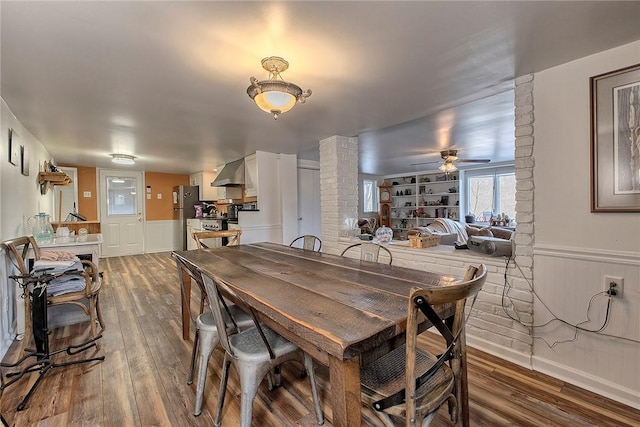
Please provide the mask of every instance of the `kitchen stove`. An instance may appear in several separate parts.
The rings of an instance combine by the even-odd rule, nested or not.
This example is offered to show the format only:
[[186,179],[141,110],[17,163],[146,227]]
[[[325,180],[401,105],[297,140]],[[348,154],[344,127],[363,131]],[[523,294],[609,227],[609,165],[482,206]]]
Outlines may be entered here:
[[201,222],[201,226],[202,230],[211,231],[216,231],[225,229],[223,222],[225,220],[219,219],[204,219],[204,218],[199,222]]

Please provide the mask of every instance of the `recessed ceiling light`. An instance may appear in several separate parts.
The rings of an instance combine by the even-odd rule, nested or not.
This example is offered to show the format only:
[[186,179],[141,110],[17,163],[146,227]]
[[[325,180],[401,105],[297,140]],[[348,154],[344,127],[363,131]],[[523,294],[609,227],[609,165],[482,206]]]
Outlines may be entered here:
[[123,154],[111,154],[112,158],[112,162],[119,164],[127,165],[131,165],[135,163],[135,161],[136,157],[131,155]]

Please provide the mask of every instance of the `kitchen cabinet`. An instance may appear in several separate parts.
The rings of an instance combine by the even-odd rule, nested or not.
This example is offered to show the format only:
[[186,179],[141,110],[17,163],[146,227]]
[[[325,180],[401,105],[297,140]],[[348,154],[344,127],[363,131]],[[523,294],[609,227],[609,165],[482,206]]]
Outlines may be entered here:
[[226,198],[223,196],[219,196],[219,187],[211,187],[211,183],[214,179],[216,177],[216,173],[214,172],[203,171],[195,174],[190,175],[190,185],[199,185],[199,200],[208,201],[213,201],[222,198]]
[[234,199],[234,202],[241,202],[243,198],[242,195],[242,187],[213,187],[217,189],[217,195],[218,195],[217,199]]
[[197,242],[193,239],[192,234],[194,232],[202,231],[201,219],[187,219],[186,223],[187,243],[187,250],[197,249]]
[[245,196],[249,198],[250,197],[257,197],[258,189],[258,172],[257,157],[255,153],[245,158]]

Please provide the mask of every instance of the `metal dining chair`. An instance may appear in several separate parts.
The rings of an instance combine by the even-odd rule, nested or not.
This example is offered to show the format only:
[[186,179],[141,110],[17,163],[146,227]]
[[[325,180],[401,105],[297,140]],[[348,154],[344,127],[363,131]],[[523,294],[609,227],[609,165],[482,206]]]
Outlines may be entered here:
[[388,264],[391,265],[393,260],[392,252],[386,247],[382,245],[376,243],[368,242],[363,242],[350,245],[342,251],[341,256],[346,256],[347,252],[348,252],[354,248],[360,247],[361,252],[360,255],[360,259],[364,261],[378,262],[380,250],[383,250],[388,256]]
[[[198,360],[198,369],[196,387],[196,396],[193,414],[197,416],[201,414],[209,359],[214,349],[219,343],[219,335],[216,323],[211,312],[203,310],[208,296],[207,291],[202,281],[202,276],[198,275],[191,276],[200,288],[201,296],[200,313],[195,321],[196,328],[190,366],[190,371],[187,383],[192,385],[196,366]],[[229,326],[226,334],[232,334],[236,332],[253,326],[253,320],[249,315],[234,304],[225,304],[225,313]],[[201,240],[210,238],[231,237],[227,246],[239,245],[241,230],[221,230],[219,231],[205,231],[192,233],[200,249],[208,248]]]
[[[466,322],[465,309],[467,300],[473,300],[484,284],[487,274],[485,265],[481,263],[480,267],[469,266],[463,281],[444,286],[427,288],[412,288],[409,298],[406,337],[406,344],[398,347],[380,358],[369,363],[361,368],[361,395],[363,404],[372,408],[386,426],[394,426],[390,415],[404,419],[408,425],[425,427],[429,424],[442,404],[448,402],[451,420],[458,426],[461,419],[460,408],[461,390],[466,384],[466,379],[462,378],[466,371],[462,368],[465,352],[464,326]],[[446,342],[447,348],[441,355],[437,356],[417,346],[418,327],[425,317],[436,327]],[[441,319],[432,306],[455,304],[453,319]]]
[[[298,247],[299,243],[298,242],[302,241],[302,249],[307,250],[321,252],[322,243],[321,239],[314,235],[303,235],[298,237],[291,242],[289,246],[292,247]],[[317,243],[317,249],[315,248]]]
[[318,426],[324,424],[324,419],[320,403],[312,358],[298,347],[271,329],[260,323],[253,317],[255,327],[250,328],[232,335],[227,334],[227,325],[224,313],[224,302],[223,293],[247,311],[251,311],[232,290],[220,283],[216,283],[210,278],[203,274],[203,282],[209,296],[208,300],[220,337],[220,342],[225,351],[217,409],[214,421],[214,426],[220,426],[228,379],[230,364],[234,365],[239,373],[241,393],[241,402],[240,427],[251,427],[253,401],[259,385],[266,375],[281,364],[288,361],[298,361],[303,363],[310,380]]

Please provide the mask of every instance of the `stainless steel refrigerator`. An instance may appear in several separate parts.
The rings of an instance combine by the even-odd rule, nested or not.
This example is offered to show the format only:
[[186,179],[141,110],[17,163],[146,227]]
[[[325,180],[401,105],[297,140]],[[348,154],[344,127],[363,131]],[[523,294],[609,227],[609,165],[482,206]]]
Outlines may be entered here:
[[173,219],[178,221],[179,231],[182,241],[181,249],[185,251],[187,247],[186,224],[186,220],[195,217],[195,209],[194,205],[198,204],[199,200],[199,186],[177,186],[173,188]]

